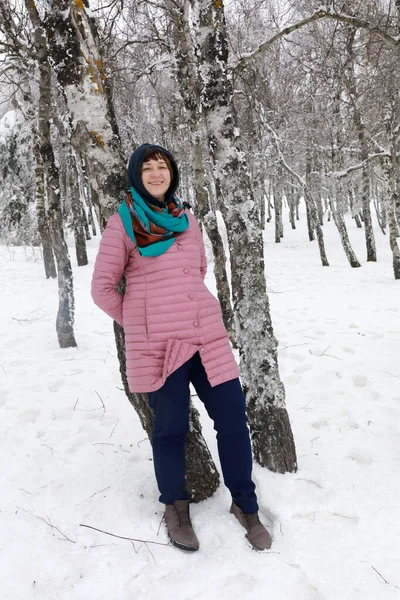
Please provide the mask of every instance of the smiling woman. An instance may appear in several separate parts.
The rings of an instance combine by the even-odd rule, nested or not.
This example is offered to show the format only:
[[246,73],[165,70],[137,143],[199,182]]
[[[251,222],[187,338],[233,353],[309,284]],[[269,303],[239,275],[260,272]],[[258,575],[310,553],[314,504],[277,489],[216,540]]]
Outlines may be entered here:
[[[259,520],[257,499],[251,475],[252,459],[244,396],[239,379],[239,372],[223,322],[220,305],[204,283],[207,266],[204,246],[198,222],[175,194],[179,181],[179,172],[173,156],[161,146],[143,144],[132,154],[128,169],[130,192],[122,203],[117,214],[111,217],[103,234],[93,276],[92,293],[95,303],[124,328],[128,384],[132,393],[148,393],[148,403],[154,415],[152,441],[155,471],[161,502],[165,503],[165,521],[171,542],[181,549],[192,551],[199,549],[199,543],[191,525],[189,514],[189,498],[185,476],[185,441],[189,430],[190,382],[194,386],[210,417],[218,434],[218,449],[225,482],[232,495],[231,511],[247,531],[247,537],[254,548],[261,550],[271,546],[271,537]],[[123,273],[127,280],[126,292],[123,297],[116,289]]]

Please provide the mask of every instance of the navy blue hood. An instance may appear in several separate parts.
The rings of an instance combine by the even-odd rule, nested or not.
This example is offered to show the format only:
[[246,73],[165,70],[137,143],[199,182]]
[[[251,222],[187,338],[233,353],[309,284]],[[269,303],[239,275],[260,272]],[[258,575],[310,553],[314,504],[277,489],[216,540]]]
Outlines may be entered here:
[[[129,186],[134,188],[139,193],[142,198],[151,204],[160,207],[164,207],[174,196],[179,184],[179,171],[175,160],[172,154],[167,150],[161,146],[150,144],[143,144],[137,148],[130,158],[128,169],[128,176]],[[167,156],[171,163],[173,171],[173,177],[169,188],[166,193],[164,202],[162,202],[153,197],[144,187],[141,176],[141,171],[144,160],[149,153],[148,151],[159,152]]]

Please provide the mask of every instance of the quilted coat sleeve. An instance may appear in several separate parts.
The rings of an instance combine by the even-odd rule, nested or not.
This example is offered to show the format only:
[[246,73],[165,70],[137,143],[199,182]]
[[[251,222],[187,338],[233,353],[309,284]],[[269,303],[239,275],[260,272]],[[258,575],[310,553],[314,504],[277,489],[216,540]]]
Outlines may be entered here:
[[201,262],[200,271],[204,281],[207,271],[207,262],[204,243],[200,227],[195,217],[191,214],[192,220],[192,226],[194,230],[195,236],[199,246],[201,257]]
[[95,264],[91,289],[92,297],[96,305],[121,325],[123,325],[122,310],[123,297],[117,292],[116,287],[120,281],[129,258],[129,251],[125,239],[125,232],[121,221],[119,215],[113,215],[109,220],[102,236]]

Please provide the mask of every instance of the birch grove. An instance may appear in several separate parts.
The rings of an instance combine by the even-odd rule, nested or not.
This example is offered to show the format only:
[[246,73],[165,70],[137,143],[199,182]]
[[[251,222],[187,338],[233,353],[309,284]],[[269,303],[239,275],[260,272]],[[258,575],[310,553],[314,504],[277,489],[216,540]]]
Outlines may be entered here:
[[[263,235],[268,227],[277,245],[296,228],[303,228],[324,268],[329,268],[329,259],[323,233],[330,220],[351,268],[377,261],[376,236],[385,236],[392,252],[394,278],[400,281],[400,68],[400,3],[372,0],[362,3],[304,0],[280,8],[280,3],[236,0],[132,0],[93,4],[80,0],[46,0],[40,2],[0,0],[0,79],[2,100],[0,117],[14,124],[4,141],[0,138],[0,163],[17,196],[0,189],[0,212],[7,227],[0,228],[1,243],[41,243],[46,277],[58,277],[59,303],[56,332],[61,347],[75,346],[73,278],[66,237],[73,232],[79,266],[87,263],[85,239],[103,229],[127,189],[126,164],[130,154],[140,142],[160,142],[175,153],[182,173],[180,194],[192,203],[211,244],[218,295],[231,341],[239,350],[242,378],[247,399],[254,454],[259,463],[279,472],[296,470],[297,459],[277,358],[278,343],[274,334],[267,293],[268,256],[264,256]],[[201,433],[198,416],[193,409],[191,434],[188,442],[189,486],[195,499],[207,498],[218,486],[219,476]],[[123,329],[115,324],[115,334],[124,388],[149,437],[153,419],[144,394],[130,394],[126,382]],[[32,169],[21,169],[22,158],[15,150],[22,123],[27,124]],[[351,240],[355,229],[363,229],[366,253],[355,253]],[[26,217],[35,205],[35,219]]]

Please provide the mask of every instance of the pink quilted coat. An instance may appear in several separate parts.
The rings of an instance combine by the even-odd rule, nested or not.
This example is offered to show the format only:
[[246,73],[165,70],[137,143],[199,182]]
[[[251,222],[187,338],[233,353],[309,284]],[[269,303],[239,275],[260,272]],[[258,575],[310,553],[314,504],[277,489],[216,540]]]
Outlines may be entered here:
[[[186,231],[178,235],[177,240],[165,253],[157,257],[146,257],[141,255],[128,235],[118,214],[112,215],[103,233],[92,279],[92,296],[95,303],[112,318],[124,327],[125,333],[128,382],[131,392],[151,392],[162,387],[167,377],[199,351],[209,381],[212,387],[240,376],[223,322],[219,303],[203,282],[207,267],[203,241],[198,223],[192,214],[186,210],[190,224]],[[124,272],[127,280],[127,288],[124,298],[115,290]]]

